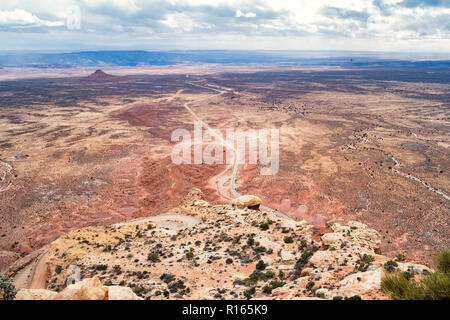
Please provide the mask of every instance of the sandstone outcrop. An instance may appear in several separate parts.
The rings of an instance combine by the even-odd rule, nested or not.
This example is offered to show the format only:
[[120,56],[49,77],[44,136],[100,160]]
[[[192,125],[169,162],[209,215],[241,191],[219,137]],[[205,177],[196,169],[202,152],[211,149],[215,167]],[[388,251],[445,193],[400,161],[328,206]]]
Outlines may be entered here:
[[43,289],[20,289],[15,298],[15,300],[53,300],[58,294],[57,292],[49,290]]
[[88,278],[74,284],[69,285],[59,293],[54,291],[43,289],[21,289],[17,294],[15,300],[143,300],[139,297],[129,287],[119,286],[103,286],[97,277],[94,278]]
[[[385,299],[380,290],[380,280],[384,272],[384,264],[391,259],[379,254],[380,236],[378,232],[358,222],[350,221],[347,225],[333,224],[330,232],[318,234],[317,229],[303,221],[288,220],[269,210],[260,211],[249,208],[261,202],[249,197],[240,200],[236,199],[229,205],[211,205],[204,201],[196,192],[186,197],[178,207],[172,209],[168,215],[142,219],[103,227],[90,227],[74,231],[53,242],[48,253],[49,289],[60,292],[55,296],[49,295],[51,299],[250,299],[328,299],[358,295],[365,299]],[[71,265],[77,265],[86,279],[77,284],[64,287],[68,275],[67,268]],[[421,274],[428,267],[408,262],[398,262],[398,269]],[[26,291],[19,296],[26,297]]]
[[252,195],[244,195],[237,198],[232,201],[232,204],[236,205],[238,208],[242,209],[246,208],[255,209],[259,209],[259,207],[262,202],[260,198],[256,196]]
[[108,289],[108,300],[142,300],[142,298],[138,297],[132,290],[132,289],[128,287],[116,286],[109,286]]
[[102,284],[97,277],[93,278],[88,278],[74,284],[69,285],[55,297],[55,300],[108,300],[108,289],[102,286]]

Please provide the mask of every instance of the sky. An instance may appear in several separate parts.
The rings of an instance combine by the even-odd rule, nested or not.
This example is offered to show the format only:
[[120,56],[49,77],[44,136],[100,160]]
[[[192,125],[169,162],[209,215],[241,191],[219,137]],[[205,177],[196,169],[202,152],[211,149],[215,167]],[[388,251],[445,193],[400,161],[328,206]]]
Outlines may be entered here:
[[261,50],[331,50],[433,52],[450,53],[450,0],[259,0],[245,1],[223,0],[13,0],[0,0],[0,50],[72,51],[93,50],[181,50],[204,49]]

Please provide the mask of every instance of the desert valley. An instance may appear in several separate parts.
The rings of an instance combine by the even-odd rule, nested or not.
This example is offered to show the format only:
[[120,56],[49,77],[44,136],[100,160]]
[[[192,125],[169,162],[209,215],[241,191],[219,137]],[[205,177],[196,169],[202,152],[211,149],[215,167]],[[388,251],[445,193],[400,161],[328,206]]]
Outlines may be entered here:
[[[450,69],[444,65],[425,66],[419,63],[408,66],[360,66],[194,65],[162,66],[148,69],[107,67],[100,70],[74,70],[70,75],[58,74],[58,69],[48,70],[48,76],[9,70],[0,83],[0,271],[15,277],[17,287],[62,290],[67,277],[66,267],[79,264],[85,277],[99,276],[102,283],[129,285],[142,298],[164,297],[164,291],[176,298],[246,298],[270,293],[275,298],[352,296],[357,294],[369,299],[384,298],[379,290],[362,286],[355,291],[350,278],[361,263],[355,252],[376,255],[375,266],[402,255],[420,273],[432,265],[432,251],[450,247],[450,152]],[[233,179],[233,164],[174,164],[171,159],[173,130],[180,128],[194,130],[194,114],[214,131],[224,133],[227,128],[279,130],[279,171],[274,175],[260,175],[260,164],[241,164]],[[236,193],[259,197],[264,206],[258,209],[230,206],[236,195],[230,185],[235,180]],[[274,262],[272,274],[259,273],[248,281],[259,260]],[[243,283],[262,276],[269,285],[258,287],[235,284],[239,274]],[[250,233],[264,249],[249,244],[241,252],[235,248],[246,244]],[[287,276],[278,280],[290,284],[280,290],[273,277],[281,272]],[[316,252],[333,255],[333,263],[325,265]],[[295,265],[305,252],[308,257],[299,270]],[[162,260],[167,261],[167,271],[157,269]],[[208,252],[227,253],[209,258]],[[190,269],[188,279],[177,281]],[[293,232],[294,245],[286,239]],[[157,217],[172,216],[162,223]],[[304,249],[292,254],[301,243]],[[183,223],[174,227],[173,223],[181,219]],[[317,284],[325,280],[325,289]],[[324,289],[312,294],[312,288]],[[202,279],[202,272],[212,276]]]

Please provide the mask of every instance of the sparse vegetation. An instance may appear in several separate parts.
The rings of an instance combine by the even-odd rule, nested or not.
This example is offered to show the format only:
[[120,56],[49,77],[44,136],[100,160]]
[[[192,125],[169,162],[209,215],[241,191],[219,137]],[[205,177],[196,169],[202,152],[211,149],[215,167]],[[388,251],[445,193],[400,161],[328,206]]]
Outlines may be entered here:
[[267,294],[271,294],[274,289],[284,286],[285,284],[284,282],[277,280],[272,280],[269,284],[263,287],[262,292]]
[[115,265],[114,264],[113,269],[116,274],[121,274],[121,266],[119,265]]
[[255,244],[254,235],[255,234],[251,234],[248,236],[247,245],[252,246]]
[[390,260],[388,261],[383,265],[385,270],[391,273],[395,271],[395,270],[398,266],[398,264],[394,261]]
[[256,291],[255,287],[252,287],[244,291],[244,295],[248,300],[252,298],[252,295],[254,295]]
[[16,295],[18,290],[15,288],[13,280],[6,275],[1,272],[0,273],[0,300],[12,300],[14,299]]
[[367,271],[370,266],[375,259],[374,258],[372,255],[364,254],[363,255],[359,260],[358,259],[356,266],[355,264],[355,268],[359,271],[363,272]]
[[186,257],[188,260],[192,260],[194,257],[194,253],[192,249],[190,250],[186,253]]
[[402,254],[397,254],[396,257],[396,261],[401,262],[405,260],[405,256]]

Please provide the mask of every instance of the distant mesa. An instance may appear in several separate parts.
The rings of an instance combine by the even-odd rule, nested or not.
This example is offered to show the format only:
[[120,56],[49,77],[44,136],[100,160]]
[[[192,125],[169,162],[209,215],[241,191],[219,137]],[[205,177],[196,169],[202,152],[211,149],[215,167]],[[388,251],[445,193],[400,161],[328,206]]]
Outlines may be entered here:
[[117,81],[124,80],[128,79],[126,77],[116,76],[106,73],[103,71],[99,69],[93,73],[86,77],[80,79],[83,81],[101,82],[108,81]]

